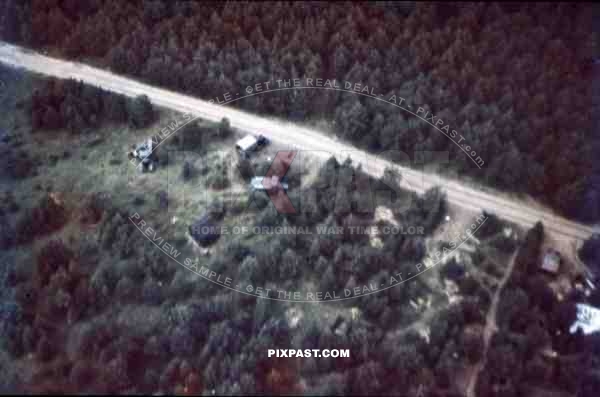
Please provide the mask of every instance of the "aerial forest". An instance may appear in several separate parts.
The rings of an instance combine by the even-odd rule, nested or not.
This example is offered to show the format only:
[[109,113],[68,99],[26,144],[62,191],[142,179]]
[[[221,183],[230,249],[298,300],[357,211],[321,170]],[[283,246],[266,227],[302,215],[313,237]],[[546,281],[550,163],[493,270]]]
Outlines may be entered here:
[[594,53],[589,4],[558,3],[425,4],[416,2],[287,3],[84,0],[78,1],[8,1],[1,15],[0,38],[94,64],[207,100],[260,82],[311,77],[361,83],[384,93],[393,93],[447,121],[465,138],[485,163],[480,169],[449,139],[422,120],[373,99],[346,92],[317,90],[290,90],[268,93],[237,101],[233,105],[249,111],[305,122],[328,120],[337,136],[369,151],[400,150],[407,154],[414,166],[436,162],[427,152],[449,152],[449,165],[439,166],[437,172],[447,172],[501,190],[532,195],[567,217],[590,223],[600,220],[598,165],[591,160],[599,144],[591,134],[590,89],[590,60]]

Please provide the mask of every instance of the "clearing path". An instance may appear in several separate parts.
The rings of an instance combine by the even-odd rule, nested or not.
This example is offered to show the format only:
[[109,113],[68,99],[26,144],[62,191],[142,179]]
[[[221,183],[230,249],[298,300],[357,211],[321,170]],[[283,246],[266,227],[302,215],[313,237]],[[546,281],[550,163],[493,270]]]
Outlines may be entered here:
[[479,375],[484,368],[487,362],[487,356],[492,335],[498,330],[496,321],[497,317],[497,311],[498,303],[505,285],[511,277],[515,264],[515,259],[520,249],[516,249],[510,259],[508,267],[499,284],[492,298],[492,301],[486,317],[486,323],[483,331],[484,347],[481,360],[478,362],[473,371],[465,394],[468,397],[476,397],[475,390]]

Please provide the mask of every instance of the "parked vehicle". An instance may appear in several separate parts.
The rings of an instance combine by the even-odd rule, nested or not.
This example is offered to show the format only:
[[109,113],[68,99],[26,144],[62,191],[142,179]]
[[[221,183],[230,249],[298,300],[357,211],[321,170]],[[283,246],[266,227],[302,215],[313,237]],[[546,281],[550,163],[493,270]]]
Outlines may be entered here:
[[236,149],[240,157],[247,159],[251,157],[251,153],[261,149],[271,143],[267,138],[262,135],[255,136],[251,135],[247,135],[236,143]]
[[276,176],[270,177],[255,177],[251,179],[250,186],[251,191],[260,191],[273,192],[281,189],[287,191],[289,187],[287,182],[284,180],[280,180],[280,178]]
[[140,161],[137,166],[139,171],[142,172],[148,171],[153,172],[156,168],[158,164],[158,157],[155,152],[155,148],[151,138],[145,142],[137,146],[133,151],[129,152],[128,156],[130,160],[135,158]]
[[259,148],[261,148],[270,144],[270,142],[266,137],[262,135],[258,135],[257,140],[257,144]]

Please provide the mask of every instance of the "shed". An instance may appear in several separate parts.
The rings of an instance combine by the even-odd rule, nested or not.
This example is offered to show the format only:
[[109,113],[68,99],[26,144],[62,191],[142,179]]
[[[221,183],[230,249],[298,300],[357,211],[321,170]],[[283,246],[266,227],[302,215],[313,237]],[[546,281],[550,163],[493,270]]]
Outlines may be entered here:
[[548,249],[544,255],[541,266],[541,269],[550,273],[555,274],[558,272],[560,265],[561,259],[559,254],[556,250]]

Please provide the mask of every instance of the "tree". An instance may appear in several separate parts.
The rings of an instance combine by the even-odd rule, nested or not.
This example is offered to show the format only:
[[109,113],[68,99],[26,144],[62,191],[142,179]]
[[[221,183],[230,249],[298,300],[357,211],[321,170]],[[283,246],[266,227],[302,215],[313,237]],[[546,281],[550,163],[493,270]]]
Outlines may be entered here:
[[349,394],[372,395],[378,395],[382,392],[386,382],[385,375],[385,371],[383,367],[379,362],[371,361],[360,366],[352,371],[353,375],[351,379]]
[[110,94],[104,96],[104,103],[103,107],[105,111],[106,116],[108,120],[116,122],[123,122],[127,120],[127,107],[125,97],[121,96]]
[[45,31],[46,33],[44,36],[47,38],[48,44],[56,44],[60,42],[65,36],[71,26],[71,22],[65,16],[60,8],[56,7],[57,8],[52,8],[49,12],[46,20],[47,24]]
[[359,141],[369,131],[369,116],[366,108],[358,98],[358,95],[352,95],[337,109],[335,114],[336,128],[337,132],[344,137],[352,141]]
[[593,269],[592,270],[600,275],[600,256],[600,234],[594,235],[584,242],[583,246],[579,249],[578,254],[581,259],[589,266]]
[[518,272],[524,273],[530,275],[536,273],[538,268],[538,259],[540,256],[540,249],[544,236],[544,230],[542,222],[537,222],[527,233],[515,260],[518,267]]
[[499,327],[505,327],[511,329],[511,327],[513,320],[518,318],[526,313],[529,307],[529,298],[526,292],[519,288],[513,288],[503,291],[498,307],[498,323]]
[[43,114],[42,121],[42,126],[47,129],[56,129],[62,127],[63,125],[61,118],[58,112],[52,107],[48,106],[45,110]]
[[488,238],[502,232],[503,225],[500,219],[494,214],[483,211],[483,215],[486,219],[485,223],[478,228],[477,235],[480,239],[484,238]]
[[229,119],[228,118],[224,118],[219,122],[218,129],[218,135],[220,138],[224,138],[228,137],[231,133],[232,131]]
[[527,327],[525,333],[527,338],[528,344],[528,349],[533,353],[535,353],[537,349],[547,347],[551,340],[549,333],[541,324],[535,322],[531,322]]
[[332,291],[338,288],[337,283],[337,279],[334,271],[333,266],[329,265],[326,269],[326,270],[321,279],[320,286],[321,291]]
[[446,210],[446,196],[439,186],[430,189],[426,191],[423,200],[423,210],[425,215],[425,219],[423,225],[427,231],[431,231],[438,226],[442,219]]
[[61,240],[53,240],[44,246],[40,251],[38,255],[36,273],[39,279],[39,286],[44,286],[54,274],[56,274],[61,267],[65,269],[69,268],[69,262],[73,256],[72,251],[69,250]]
[[483,353],[484,344],[482,335],[473,333],[469,333],[463,332],[460,342],[460,347],[464,355],[466,356],[470,363],[476,363],[481,357]]
[[188,181],[191,177],[192,173],[192,166],[189,161],[185,161],[182,167],[181,177],[184,181]]
[[28,209],[19,216],[16,226],[16,241],[19,243],[25,243],[31,241],[34,237],[46,234],[59,229],[64,225],[67,220],[67,215],[64,208],[58,204],[49,196],[44,196],[39,202],[37,207],[32,209]]
[[528,281],[528,294],[531,299],[532,304],[533,304],[540,308],[543,312],[547,313],[552,312],[556,303],[558,303],[554,292],[549,286],[545,278],[541,275],[537,275]]
[[128,118],[130,125],[134,128],[143,128],[147,126],[153,122],[155,116],[153,107],[149,99],[146,95],[139,95],[128,107]]
[[400,389],[407,386],[411,383],[411,378],[414,378],[426,363],[424,358],[415,345],[410,343],[401,343],[388,346],[381,351],[382,359],[386,368],[393,373],[398,383],[396,386]]

